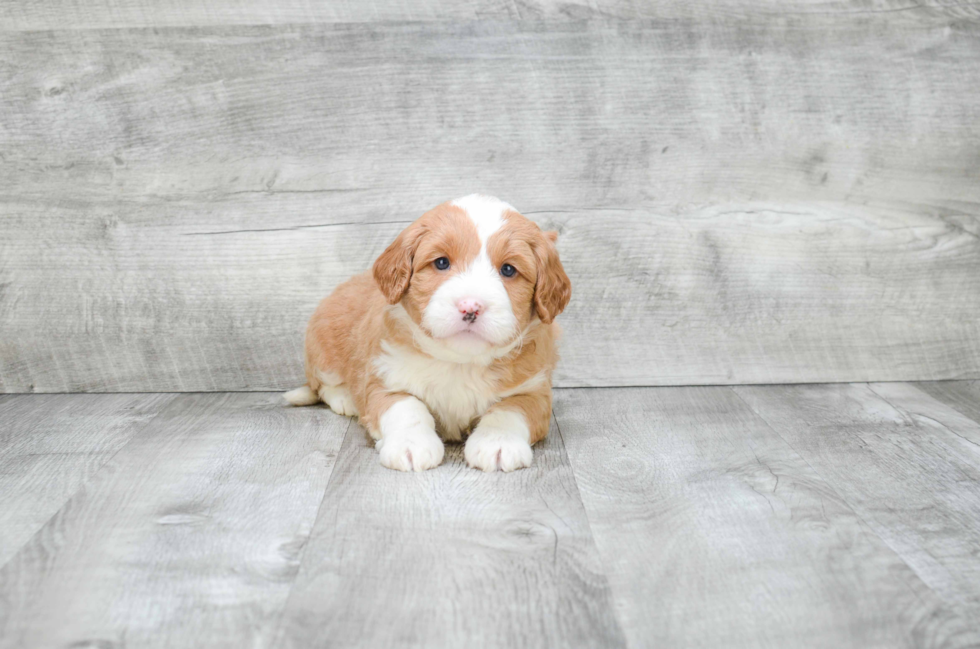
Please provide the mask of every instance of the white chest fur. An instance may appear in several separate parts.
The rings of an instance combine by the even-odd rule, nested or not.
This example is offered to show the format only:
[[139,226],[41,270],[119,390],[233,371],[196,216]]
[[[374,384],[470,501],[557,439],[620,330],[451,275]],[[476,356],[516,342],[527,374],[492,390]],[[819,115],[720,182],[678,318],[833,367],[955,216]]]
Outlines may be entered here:
[[406,392],[413,395],[425,403],[440,425],[442,436],[449,440],[458,440],[471,423],[504,395],[497,393],[498,381],[489,367],[480,364],[458,363],[436,359],[412,349],[382,342],[383,353],[373,360],[376,371],[389,390]]

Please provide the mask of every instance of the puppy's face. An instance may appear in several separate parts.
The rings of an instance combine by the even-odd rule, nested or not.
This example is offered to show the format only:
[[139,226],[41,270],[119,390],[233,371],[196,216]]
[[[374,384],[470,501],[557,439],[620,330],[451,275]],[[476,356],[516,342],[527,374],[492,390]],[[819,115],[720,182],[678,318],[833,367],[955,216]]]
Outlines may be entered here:
[[554,245],[558,233],[545,232],[505,203],[491,197],[473,195],[437,206],[403,231],[376,261],[373,269],[375,280],[390,304],[401,303],[411,318],[426,333],[458,353],[475,355],[510,344],[536,316],[548,324],[564,309],[570,297],[571,288]]

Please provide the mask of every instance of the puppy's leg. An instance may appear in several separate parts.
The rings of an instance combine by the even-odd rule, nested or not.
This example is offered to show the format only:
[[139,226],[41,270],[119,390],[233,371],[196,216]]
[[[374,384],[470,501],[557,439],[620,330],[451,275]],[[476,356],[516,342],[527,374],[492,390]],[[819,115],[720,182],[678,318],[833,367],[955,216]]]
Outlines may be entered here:
[[384,404],[387,408],[378,418],[378,430],[380,437],[376,445],[379,451],[381,464],[387,468],[405,471],[423,471],[437,466],[442,462],[444,455],[444,445],[435,430],[435,421],[423,402],[415,397],[407,394],[391,402],[392,397],[401,395],[389,395]]
[[504,399],[489,409],[479,422],[465,444],[464,457],[469,466],[488,472],[499,470],[507,472],[530,466],[533,458],[532,445],[547,435],[550,421],[551,399],[550,389],[546,392],[517,395]]

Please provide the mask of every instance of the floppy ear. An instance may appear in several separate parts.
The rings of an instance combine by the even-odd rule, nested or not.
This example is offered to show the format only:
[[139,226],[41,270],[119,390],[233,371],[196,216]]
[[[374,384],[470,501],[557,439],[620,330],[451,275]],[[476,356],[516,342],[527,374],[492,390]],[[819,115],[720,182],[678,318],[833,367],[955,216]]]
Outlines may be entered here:
[[558,253],[554,243],[557,239],[557,232],[543,232],[540,240],[534,250],[537,261],[537,278],[533,300],[536,312],[544,324],[551,323],[556,316],[562,312],[569,302],[571,294],[571,283],[560,261]]
[[389,304],[397,304],[408,289],[413,269],[413,258],[422,234],[422,227],[414,223],[399,234],[398,236],[377,259],[373,266],[373,275],[376,282]]

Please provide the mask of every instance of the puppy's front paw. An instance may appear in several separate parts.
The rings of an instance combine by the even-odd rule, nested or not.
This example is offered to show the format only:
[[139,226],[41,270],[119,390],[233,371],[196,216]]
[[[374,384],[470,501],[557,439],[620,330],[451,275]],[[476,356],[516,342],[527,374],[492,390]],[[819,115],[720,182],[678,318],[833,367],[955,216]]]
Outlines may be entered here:
[[444,456],[444,445],[434,430],[427,430],[416,428],[385,436],[377,442],[376,446],[379,450],[381,464],[388,468],[403,471],[415,471],[419,472],[433,468],[441,464]]
[[529,467],[532,463],[533,453],[525,432],[502,429],[486,426],[479,426],[465,443],[464,456],[468,466],[488,472],[499,471],[509,472],[517,469]]
[[393,404],[380,418],[380,430],[381,438],[375,445],[379,451],[381,464],[388,468],[403,471],[422,471],[436,467],[442,462],[444,455],[444,445],[435,431],[435,422],[425,405],[415,397],[407,397]]

